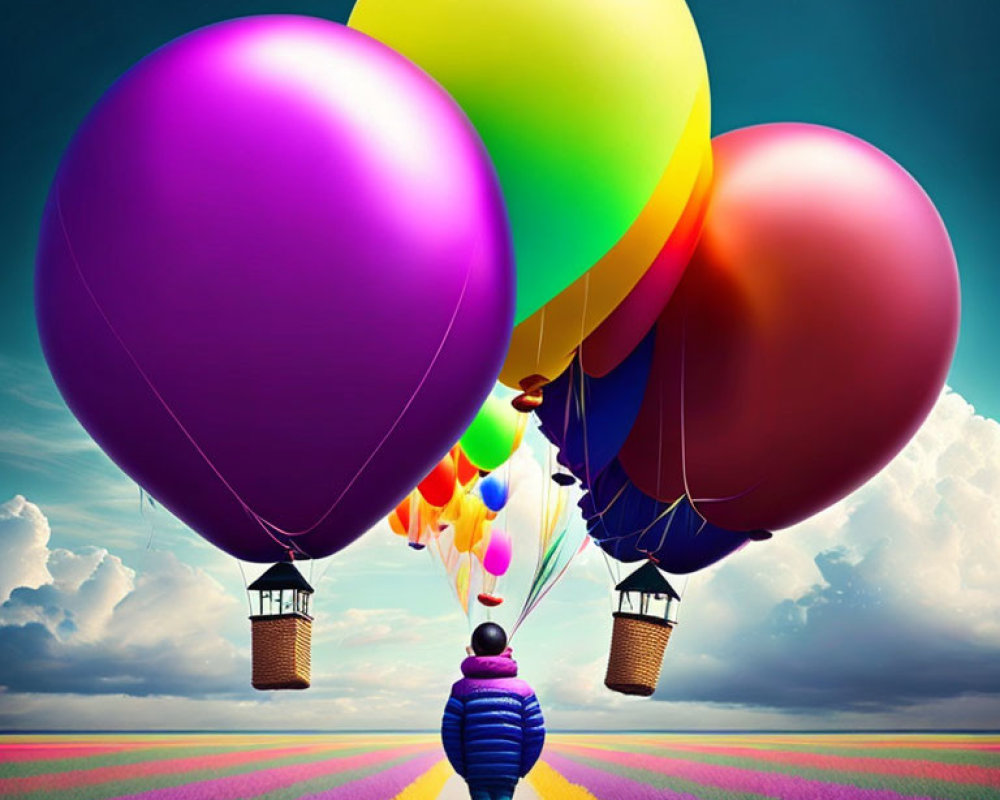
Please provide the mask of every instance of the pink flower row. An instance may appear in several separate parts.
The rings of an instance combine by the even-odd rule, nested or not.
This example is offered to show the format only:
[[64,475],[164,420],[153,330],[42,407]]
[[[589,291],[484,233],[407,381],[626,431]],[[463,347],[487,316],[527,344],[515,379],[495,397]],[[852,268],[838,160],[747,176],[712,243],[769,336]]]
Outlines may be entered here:
[[[554,749],[585,758],[591,763],[597,762],[659,773],[731,791],[767,795],[785,800],[814,800],[821,797],[825,800],[901,800],[904,796],[889,790],[867,788],[846,784],[807,779],[798,776],[727,766],[714,765],[666,757],[607,750],[593,747],[569,745],[556,745]],[[906,800],[932,800],[928,798],[906,795]]]

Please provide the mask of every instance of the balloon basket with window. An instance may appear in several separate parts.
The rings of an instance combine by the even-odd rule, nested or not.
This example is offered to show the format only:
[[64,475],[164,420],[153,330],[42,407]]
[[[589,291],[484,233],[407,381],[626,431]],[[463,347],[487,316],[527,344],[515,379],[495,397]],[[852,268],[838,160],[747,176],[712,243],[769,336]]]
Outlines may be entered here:
[[619,596],[619,610],[613,614],[614,621],[611,647],[605,683],[608,688],[619,693],[643,696],[652,695],[657,685],[665,649],[676,621],[676,605],[681,598],[651,561],[647,563],[616,586]]
[[276,563],[248,587],[251,599],[252,685],[257,690],[308,689],[311,681],[311,634],[312,618],[309,613],[310,596],[314,590],[291,563]]

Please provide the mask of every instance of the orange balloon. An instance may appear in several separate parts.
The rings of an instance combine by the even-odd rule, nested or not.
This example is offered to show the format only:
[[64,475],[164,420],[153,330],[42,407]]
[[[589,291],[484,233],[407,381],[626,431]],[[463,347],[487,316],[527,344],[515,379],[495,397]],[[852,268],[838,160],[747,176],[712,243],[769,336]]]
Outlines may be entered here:
[[390,514],[388,518],[389,525],[394,534],[401,536],[407,536],[408,532],[407,527],[403,525],[395,508]]
[[402,529],[401,535],[406,535],[410,525],[410,517],[411,495],[407,495],[397,506],[390,517],[390,525],[392,525],[392,516],[395,515]]
[[456,471],[458,480],[463,486],[467,486],[478,477],[478,470],[469,460],[460,446],[456,445],[452,451],[456,466]]

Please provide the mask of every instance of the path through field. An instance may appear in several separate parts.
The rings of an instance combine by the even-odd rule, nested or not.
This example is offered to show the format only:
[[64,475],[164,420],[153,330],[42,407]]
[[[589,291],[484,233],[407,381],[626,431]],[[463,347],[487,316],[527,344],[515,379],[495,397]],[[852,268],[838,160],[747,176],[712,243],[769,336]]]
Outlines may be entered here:
[[[444,785],[436,800],[469,800],[469,793],[465,783],[458,775],[453,775]],[[514,796],[514,800],[540,800],[539,796],[526,781],[522,781],[518,786]]]

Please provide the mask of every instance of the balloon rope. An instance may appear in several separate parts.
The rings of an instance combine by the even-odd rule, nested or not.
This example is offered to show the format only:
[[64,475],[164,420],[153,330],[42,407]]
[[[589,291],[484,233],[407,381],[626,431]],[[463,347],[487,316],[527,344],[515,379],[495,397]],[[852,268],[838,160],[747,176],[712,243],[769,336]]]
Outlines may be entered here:
[[[674,515],[684,497],[680,497],[661,511],[657,513],[653,520],[647,525],[641,529],[638,529],[629,535],[636,535],[640,539],[651,530],[654,525],[668,516]],[[670,523],[668,522],[668,528]]]
[[[662,534],[658,545],[653,552],[659,552],[665,545],[667,536],[676,518],[676,509],[678,506],[676,502],[672,508],[672,511]],[[640,536],[640,538],[648,531],[644,531]]]
[[[151,550],[155,533],[155,519],[147,517],[145,510],[146,499],[148,495],[142,487],[138,485],[139,493],[139,507],[140,515],[147,524],[149,528],[149,535],[146,544],[146,550]],[[153,499],[150,497],[150,501]]]
[[737,499],[754,491],[763,481],[759,480],[748,488],[738,493],[724,497],[696,498],[692,496],[688,482],[686,466],[686,427],[685,404],[686,397],[685,386],[686,371],[685,367],[686,351],[686,327],[687,315],[685,310],[683,319],[681,361],[681,378],[680,385],[681,391],[680,402],[682,470],[685,492],[693,509],[702,519],[706,519],[698,509],[696,503],[712,503],[725,502]]
[[586,546],[588,539],[585,537],[582,541],[580,547],[573,553],[555,576],[548,581],[544,588],[527,609],[523,611],[515,626],[515,630],[536,609],[547,595],[562,578],[568,569],[571,562]]
[[699,513],[691,493],[688,481],[686,458],[686,422],[685,401],[686,393],[685,389],[686,371],[686,327],[687,316],[685,311],[682,320],[681,376],[680,383],[680,426],[682,473],[683,482],[685,493],[693,509]]
[[[671,513],[675,510],[683,499],[683,495],[658,513],[650,523],[641,528],[635,528],[627,533],[616,536],[608,536],[601,541],[618,541],[631,538],[636,536],[640,537],[649,531],[651,527]],[[624,486],[620,491],[624,492]]]
[[[663,444],[663,416],[662,393],[662,376],[658,371],[657,378],[657,400],[658,408],[657,467],[656,490],[657,494],[660,493],[662,474]],[[682,465],[683,463],[683,444],[682,446]],[[682,387],[683,385],[683,375],[682,377]],[[683,424],[683,415],[682,417],[682,426]]]
[[252,617],[253,614],[253,607],[245,572],[242,563],[238,558],[234,557],[240,571],[248,604],[249,612]]
[[586,319],[589,302],[590,284],[591,274],[589,270],[584,276],[584,293],[583,302],[581,307],[580,326],[578,340],[579,344],[576,351],[579,353],[586,334]]
[[543,476],[543,486],[539,504],[538,527],[538,545],[536,553],[536,562],[531,582],[522,608],[511,632],[511,637],[526,615],[532,596],[537,589],[543,562],[547,547],[547,525],[550,496],[553,446],[548,442],[546,453],[546,470]]
[[466,273],[464,282],[450,319],[439,344],[422,377],[395,420],[350,481],[337,497],[329,508],[310,527],[300,531],[290,532],[274,526],[277,531],[288,536],[303,535],[316,529],[337,507],[392,435],[421,391],[434,368],[449,338],[463,304],[470,280],[472,271],[471,263]]
[[[570,413],[572,406],[572,391],[568,391],[564,407],[564,416],[562,434],[562,441],[566,441],[568,434],[570,419]],[[568,367],[570,374],[568,377],[568,384],[572,388],[572,381],[577,362],[573,361]]]
[[613,588],[618,582],[612,569],[610,557],[603,549],[599,547],[599,549],[602,555],[612,583]]
[[589,455],[589,438],[587,422],[587,405],[586,400],[587,384],[586,375],[582,363],[582,351],[578,349],[577,356],[579,363],[580,373],[579,413],[582,425],[583,433],[583,442],[584,472],[587,482],[588,489],[590,487],[593,476],[591,475]]
[[322,571],[315,585],[319,585],[323,581],[333,562],[332,558],[328,558],[327,562]]
[[540,311],[539,322],[539,330],[536,354],[536,373],[540,363],[545,324],[546,306],[543,305]]
[[[719,497],[700,498],[692,501],[692,508],[695,502],[703,504],[725,502],[741,498],[749,494],[758,488],[763,481],[759,480],[748,488],[738,493],[729,496]],[[698,512],[700,517],[702,512]]]
[[74,249],[66,227],[61,205],[61,195],[56,195],[56,207],[62,232],[66,246],[77,273],[88,295],[107,326],[134,367],[149,389],[192,446],[223,485],[232,495],[242,509],[259,522],[273,541],[290,553],[296,545],[279,539],[263,524],[263,520],[254,512],[235,489],[226,479],[183,424],[152,382],[113,324],[94,293],[84,274]]
[[536,555],[535,578],[537,578],[547,544],[546,537],[548,513],[550,500],[551,478],[552,445],[548,444],[546,452],[546,471],[543,477],[543,485],[542,496],[539,511],[539,542]]
[[419,394],[434,368],[449,338],[466,295],[472,272],[472,261],[469,262],[463,284],[450,319],[439,344],[425,371],[411,395],[386,433],[330,507],[309,527],[300,531],[291,532],[283,529],[267,520],[252,509],[226,479],[183,424],[156,388],[111,322],[87,281],[74,251],[66,226],[61,206],[61,196],[57,195],[56,206],[64,239],[77,272],[88,294],[107,325],[151,391],[191,444],[216,476],[230,492],[241,506],[246,511],[256,520],[275,543],[285,548],[291,554],[294,549],[308,558],[312,557],[294,542],[283,542],[274,536],[271,531],[290,537],[312,532],[332,513],[392,435]]

